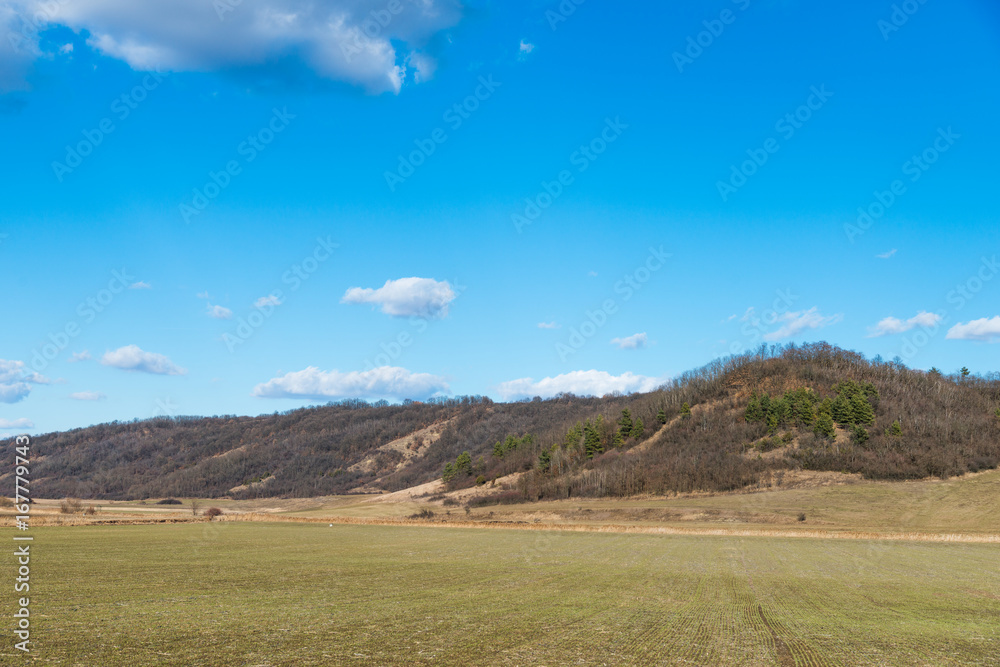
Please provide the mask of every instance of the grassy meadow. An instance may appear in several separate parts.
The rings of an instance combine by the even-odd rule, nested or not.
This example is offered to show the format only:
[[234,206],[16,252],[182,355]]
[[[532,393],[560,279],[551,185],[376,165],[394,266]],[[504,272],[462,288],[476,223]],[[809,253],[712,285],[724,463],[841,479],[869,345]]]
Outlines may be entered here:
[[[45,527],[35,529],[32,568],[33,652],[27,661],[63,665],[242,665],[261,666],[338,665],[845,665],[1000,665],[1000,581],[996,545],[743,537],[702,537],[448,528],[236,522],[194,524]],[[25,663],[8,642],[0,650],[2,664]],[[12,559],[3,559],[4,577],[13,578]]]

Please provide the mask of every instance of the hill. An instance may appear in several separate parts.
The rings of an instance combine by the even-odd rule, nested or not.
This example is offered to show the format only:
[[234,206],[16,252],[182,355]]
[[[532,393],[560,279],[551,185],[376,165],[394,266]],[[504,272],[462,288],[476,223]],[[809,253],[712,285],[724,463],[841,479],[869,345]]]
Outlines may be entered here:
[[[478,396],[397,405],[351,401],[257,417],[184,417],[113,423],[36,437],[35,490],[40,497],[131,499],[166,497],[304,497],[364,491],[395,491],[444,477],[452,490],[517,475],[517,482],[487,493],[476,502],[509,502],[554,498],[770,488],[790,469],[856,473],[872,479],[912,479],[950,476],[996,467],[1000,461],[1000,381],[996,374],[986,377],[928,373],[820,343],[804,346],[775,346],[720,360],[686,374],[653,393],[585,398],[569,395],[501,404]],[[0,478],[3,493],[11,495],[14,480],[9,472]]]

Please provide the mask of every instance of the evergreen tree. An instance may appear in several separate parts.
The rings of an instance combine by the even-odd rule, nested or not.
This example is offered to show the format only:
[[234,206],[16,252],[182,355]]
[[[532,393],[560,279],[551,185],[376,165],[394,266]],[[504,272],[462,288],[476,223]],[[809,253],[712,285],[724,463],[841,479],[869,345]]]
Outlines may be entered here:
[[588,419],[584,427],[584,447],[587,458],[592,458],[597,454],[603,452],[600,436],[597,430],[591,424]]
[[798,398],[795,408],[795,417],[797,424],[805,426],[811,426],[815,420],[814,403],[815,405],[815,395],[811,391],[807,391]]
[[[633,427],[631,431],[631,436],[637,440],[639,440],[643,437],[644,433],[644,426],[643,422],[641,418],[636,418]],[[1000,413],[1000,410],[997,411]]]
[[886,428],[886,435],[893,437],[902,437],[902,431],[901,424],[899,420],[895,420],[890,427]]
[[631,434],[633,426],[633,421],[630,412],[627,408],[622,410],[621,418],[618,421],[620,436],[622,438],[628,438]]
[[875,415],[871,405],[863,394],[859,393],[854,395],[850,400],[853,419],[853,423],[861,425],[869,425],[874,423],[875,419]]
[[960,370],[960,374],[963,379],[969,377],[969,376],[971,372],[967,367],[962,367]]
[[864,445],[870,438],[868,431],[862,425],[855,425],[851,432],[853,443],[860,445]]
[[472,461],[471,454],[467,451],[465,451],[457,457],[455,464],[455,469],[456,473],[463,472],[470,475],[472,471]]
[[455,472],[454,465],[450,462],[445,465],[443,474],[442,478],[445,483],[450,482],[455,476]]
[[668,420],[665,410],[662,407],[658,412],[656,417],[659,424],[664,425],[666,424]]
[[686,419],[691,418],[692,414],[690,405],[686,402],[684,402],[681,408],[680,414],[682,419]]
[[833,418],[830,412],[824,410],[819,412],[817,416],[815,428],[815,433],[820,436],[825,437],[834,437],[836,433]]
[[763,420],[764,416],[759,399],[756,392],[753,392],[750,399],[745,412],[745,420],[750,423],[755,423]]
[[842,392],[833,400],[831,412],[832,418],[838,423],[844,425],[851,425],[857,423],[853,408],[852,399],[848,397],[847,392]]
[[616,429],[613,439],[613,443],[612,443],[615,448],[620,449],[624,445],[624,441],[621,429]]
[[541,453],[539,457],[538,464],[538,469],[544,473],[549,471],[551,467],[551,453],[549,449],[544,449]]
[[503,445],[500,441],[497,441],[493,448],[493,456],[501,460],[504,456],[505,452]]

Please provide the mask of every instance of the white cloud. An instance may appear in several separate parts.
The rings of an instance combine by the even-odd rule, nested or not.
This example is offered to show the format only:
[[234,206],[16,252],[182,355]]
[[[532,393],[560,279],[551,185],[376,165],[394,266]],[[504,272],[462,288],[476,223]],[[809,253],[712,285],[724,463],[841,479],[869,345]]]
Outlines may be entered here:
[[139,281],[130,285],[128,289],[151,289],[151,285],[148,283],[143,281]]
[[38,47],[38,34],[31,21],[31,15],[26,12],[22,2],[7,2],[0,4],[0,44],[0,93],[27,90],[26,76],[30,70],[33,62],[41,53]]
[[186,369],[178,367],[164,355],[144,351],[135,345],[128,345],[113,351],[105,352],[100,364],[125,370],[164,375],[183,375],[187,373]]
[[627,393],[652,391],[664,383],[665,379],[632,374],[628,372],[618,376],[614,376],[604,371],[590,370],[588,371],[576,371],[536,381],[531,378],[523,378],[501,383],[498,387],[498,393],[503,399],[508,400],[538,396],[545,398],[553,397],[561,393],[570,393],[582,396],[601,396],[615,392]]
[[897,249],[892,249],[890,251],[876,255],[877,258],[884,259],[889,259],[893,257],[897,253]]
[[519,48],[518,59],[521,60],[525,60],[530,53],[535,49],[535,45],[526,41],[522,39],[520,42]]
[[[742,316],[738,317],[740,322],[747,322],[752,320],[755,318],[756,314],[754,307],[749,307]],[[737,316],[733,315],[730,319]]]
[[209,299],[210,297],[209,292],[208,294],[207,290],[196,294],[196,297],[205,299]]
[[258,308],[263,308],[269,306],[276,306],[281,305],[282,302],[278,296],[272,295],[261,297],[254,302],[254,306]]
[[215,305],[207,304],[207,313],[210,317],[218,319],[231,319],[233,314],[231,310],[220,305]]
[[91,359],[91,355],[88,350],[81,351],[83,352],[72,353],[67,362],[74,363]]
[[401,11],[392,15],[385,0],[250,0],[208,0],[75,0],[66,3],[43,0],[13,0],[6,23],[41,12],[51,25],[65,25],[79,32],[89,31],[88,45],[105,55],[123,60],[137,71],[218,71],[290,60],[298,61],[321,77],[357,85],[373,93],[398,92],[406,79],[406,67],[397,63],[410,62],[416,78],[425,81],[433,70],[432,59],[419,49],[437,33],[460,22],[462,10],[459,0],[421,0],[400,3]]
[[[789,312],[781,314],[776,321],[784,323],[780,328],[763,336],[765,341],[774,341],[793,337],[804,331],[820,329],[839,322],[843,319],[843,315],[823,316],[815,306],[807,311]],[[748,315],[752,317],[752,313],[748,311]]]
[[10,430],[11,429],[34,428],[34,423],[30,420],[25,418],[21,418],[13,420],[8,420],[0,417],[0,429]]
[[870,327],[868,337],[879,337],[887,335],[903,333],[911,330],[919,326],[926,327],[931,327],[936,325],[942,320],[942,316],[935,313],[921,311],[914,317],[904,321],[893,317],[887,317],[882,320],[874,327]]
[[615,338],[610,341],[612,345],[617,345],[621,349],[638,349],[643,348],[647,345],[648,339],[647,335],[644,331],[643,333],[637,333],[624,338]]
[[447,281],[440,282],[426,278],[409,277],[396,280],[387,280],[384,286],[377,289],[354,287],[347,290],[340,303],[358,304],[369,303],[380,305],[383,313],[396,317],[415,317],[438,318],[445,317],[448,313],[449,305],[457,296]]
[[7,403],[15,403],[30,395],[32,384],[51,384],[49,379],[37,373],[27,371],[24,362],[0,359],[0,402]]
[[992,318],[983,318],[965,323],[960,323],[951,328],[947,334],[946,339],[965,340],[970,340],[988,342],[993,342],[1000,339],[1000,316],[995,316]]
[[413,373],[403,368],[385,366],[366,371],[341,372],[336,370],[323,371],[315,367],[309,367],[301,371],[288,373],[256,386],[253,392],[254,396],[268,398],[371,398],[420,399],[449,392],[449,387],[444,378],[426,373]]
[[70,394],[70,398],[83,401],[97,401],[102,400],[107,397],[105,394],[98,392],[78,392]]
[[538,328],[543,329],[557,329],[561,326],[559,324],[553,321],[548,323],[544,322],[538,323]]

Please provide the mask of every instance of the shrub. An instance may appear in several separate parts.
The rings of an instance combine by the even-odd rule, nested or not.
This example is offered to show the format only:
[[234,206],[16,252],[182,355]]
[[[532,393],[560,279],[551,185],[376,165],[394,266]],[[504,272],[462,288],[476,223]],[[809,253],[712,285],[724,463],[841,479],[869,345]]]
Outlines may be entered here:
[[93,504],[89,504],[84,512],[84,513],[89,516],[96,515],[97,511],[96,507]]
[[217,507],[211,507],[206,509],[203,515],[207,517],[211,520],[218,516],[224,515],[224,511]]
[[173,498],[166,498],[158,501],[156,504],[161,505],[179,505],[183,503],[181,501]]
[[414,513],[407,518],[414,519],[430,519],[435,516],[434,512],[427,508],[423,508],[420,512]]
[[485,485],[487,481],[486,477],[483,475],[479,475],[476,479],[476,484],[479,486]]
[[800,512],[797,518],[799,522],[805,522],[806,520],[806,515],[804,512]]
[[82,512],[83,508],[82,504],[80,500],[67,498],[60,502],[60,512],[64,514],[70,514]]

